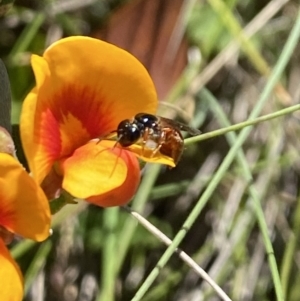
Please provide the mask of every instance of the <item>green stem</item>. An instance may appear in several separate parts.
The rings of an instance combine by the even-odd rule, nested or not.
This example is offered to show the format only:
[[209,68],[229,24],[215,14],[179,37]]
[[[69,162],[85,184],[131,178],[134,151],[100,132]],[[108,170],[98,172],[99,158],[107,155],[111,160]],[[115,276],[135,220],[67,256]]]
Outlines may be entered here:
[[[241,168],[245,179],[247,184],[250,184],[248,188],[249,194],[251,198],[254,211],[259,226],[262,234],[264,244],[268,258],[271,272],[273,276],[274,284],[275,287],[279,286],[280,291],[281,284],[278,277],[279,273],[274,254],[274,252],[271,241],[269,235],[268,227],[265,219],[263,209],[261,205],[261,201],[266,193],[269,182],[270,183],[273,165],[268,163],[269,168],[265,175],[265,190],[259,193],[253,184],[253,179],[250,168],[247,162],[247,160],[241,148],[237,153],[237,160]],[[203,89],[202,94],[209,102],[214,111],[223,125],[225,126],[229,124],[229,121],[224,113],[217,100],[205,89]],[[231,145],[235,143],[237,138],[235,133],[228,133],[226,137]],[[274,156],[271,156],[270,160],[274,161]],[[277,300],[283,300],[282,298]]]
[[267,63],[249,39],[243,32],[242,28],[230,10],[230,8],[221,0],[208,0],[208,1],[212,8],[223,22],[224,25],[230,32],[234,37],[236,39],[240,42],[242,50],[243,50],[256,69],[263,75],[269,75],[270,69]]
[[[221,165],[195,206],[180,230],[175,237],[171,245],[167,249],[156,265],[137,292],[132,301],[137,301],[141,300],[158,275],[161,270],[167,263],[170,258],[184,238],[187,232],[192,226],[225,174],[231,164],[236,157],[236,155],[247,138],[251,131],[251,127],[246,127],[241,132],[237,138],[235,143],[231,148]],[[299,40],[300,32],[300,10],[296,22],[292,30],[273,71],[257,103],[249,117],[250,120],[255,119],[260,113],[263,107],[269,98],[273,90],[289,60]],[[272,273],[273,281],[274,282],[277,300],[282,301],[284,300],[279,275],[278,273]],[[274,256],[268,256],[270,266],[276,266]],[[268,245],[266,246],[268,254],[271,254],[272,246]],[[262,233],[264,237],[266,233]],[[274,269],[275,272],[278,269]]]
[[22,32],[14,46],[11,51],[9,55],[9,59],[12,61],[17,53],[26,51],[34,38],[35,38],[38,31],[42,24],[43,24],[46,17],[44,13],[42,12],[38,12],[35,16],[32,21],[33,22],[28,23],[28,24]]
[[115,285],[116,278],[115,269],[115,264],[117,256],[117,233],[116,233],[119,220],[119,207],[114,208],[108,208],[104,210],[103,219],[103,224],[105,235],[105,240],[103,246],[103,252],[101,264],[102,266],[101,281],[101,285],[97,299],[100,300],[114,301]]
[[300,198],[298,197],[296,210],[295,211],[293,217],[293,228],[291,233],[290,234],[289,239],[286,245],[282,262],[281,269],[281,278],[283,290],[285,298],[287,297],[288,293],[288,287],[294,260],[297,252],[297,245],[299,241],[300,233]]
[[249,120],[236,124],[232,125],[213,131],[197,136],[185,139],[185,145],[187,145],[202,141],[211,138],[219,136],[227,133],[233,131],[237,131],[242,129],[246,127],[252,126],[260,123],[289,114],[294,112],[300,110],[300,105],[298,104],[293,106],[280,110],[276,112],[265,115],[262,116],[254,119]]
[[25,293],[27,293],[30,287],[36,278],[38,274],[45,264],[52,247],[52,242],[51,240],[47,240],[41,244],[35,256],[32,260],[30,265],[28,268],[24,277],[25,282],[24,285],[24,289]]
[[[135,197],[132,203],[131,207],[134,211],[141,212],[143,209],[146,203],[154,185],[158,175],[160,171],[160,164],[153,164],[155,165],[149,166],[143,178],[143,180]],[[118,249],[118,255],[116,258],[115,268],[116,270],[116,274],[118,274],[121,268],[126,255],[128,250],[135,230],[137,226],[136,221],[129,216],[128,217],[125,223],[123,228],[119,236]]]

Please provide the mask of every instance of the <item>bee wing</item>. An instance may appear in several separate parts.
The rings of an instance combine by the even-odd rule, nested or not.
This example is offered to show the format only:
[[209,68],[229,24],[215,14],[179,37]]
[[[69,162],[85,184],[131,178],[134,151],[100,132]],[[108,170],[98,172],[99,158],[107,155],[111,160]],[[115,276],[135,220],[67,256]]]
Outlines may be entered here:
[[184,131],[188,133],[193,136],[196,136],[201,134],[201,131],[197,129],[191,127],[185,124],[163,117],[158,116],[159,120],[160,123],[162,127],[169,127],[177,129],[181,131]]

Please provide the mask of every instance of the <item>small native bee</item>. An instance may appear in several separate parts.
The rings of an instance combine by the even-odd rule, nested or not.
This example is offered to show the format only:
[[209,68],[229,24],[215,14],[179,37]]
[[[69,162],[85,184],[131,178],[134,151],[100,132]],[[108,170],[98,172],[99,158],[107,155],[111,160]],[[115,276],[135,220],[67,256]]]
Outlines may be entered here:
[[194,136],[202,133],[198,130],[190,127],[186,125],[167,118],[157,116],[146,113],[138,113],[132,120],[128,119],[121,121],[118,126],[116,133],[117,133],[117,143],[124,147],[127,147],[136,143],[141,143],[143,148],[151,149],[153,152],[153,157],[159,150],[160,153],[169,157],[173,158],[175,165],[179,161],[184,149],[184,141],[180,131],[185,131]]

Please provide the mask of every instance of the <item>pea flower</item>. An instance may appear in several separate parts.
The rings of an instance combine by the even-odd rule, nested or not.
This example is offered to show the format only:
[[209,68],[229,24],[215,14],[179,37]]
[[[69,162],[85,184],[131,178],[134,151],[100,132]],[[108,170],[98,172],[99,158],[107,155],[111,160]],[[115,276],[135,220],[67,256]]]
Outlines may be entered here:
[[145,160],[164,163],[170,159],[163,158],[159,152],[152,158],[150,153],[141,151],[140,147],[122,148],[114,141],[106,140],[108,134],[116,130],[118,125],[122,120],[134,117],[137,113],[144,112],[154,114],[157,108],[157,96],[152,80],[140,62],[126,51],[108,43],[88,37],[76,36],[59,40],[48,48],[41,57],[33,54],[31,61],[36,81],[36,85],[26,98],[22,108],[20,125],[22,142],[29,166],[35,180],[44,187],[45,191],[51,186],[52,196],[59,195],[62,188],[74,197],[83,199],[104,207],[121,205],[129,201],[137,189],[140,179],[140,170],[137,156]]
[[0,300],[19,301],[23,299],[23,280],[21,272],[17,264],[11,256],[6,246],[12,240],[14,233],[30,239],[41,241],[47,238],[49,234],[50,220],[51,216],[50,212],[49,203],[41,188],[37,184],[27,173],[19,162],[10,155],[6,153],[0,153],[0,268],[0,277],[1,281]]

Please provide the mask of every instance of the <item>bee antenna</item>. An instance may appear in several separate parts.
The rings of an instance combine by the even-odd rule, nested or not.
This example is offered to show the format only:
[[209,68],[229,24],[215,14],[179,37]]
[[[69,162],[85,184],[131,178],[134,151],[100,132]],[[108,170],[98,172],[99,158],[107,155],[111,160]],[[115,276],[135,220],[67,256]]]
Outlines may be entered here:
[[115,145],[114,143],[113,150],[115,148],[121,139],[123,135],[121,134],[117,139]]
[[113,132],[112,130],[109,134],[100,136],[99,138],[98,136],[98,140],[96,144],[98,144],[104,139],[110,139],[114,136],[113,135],[117,133],[117,132],[115,129]]

